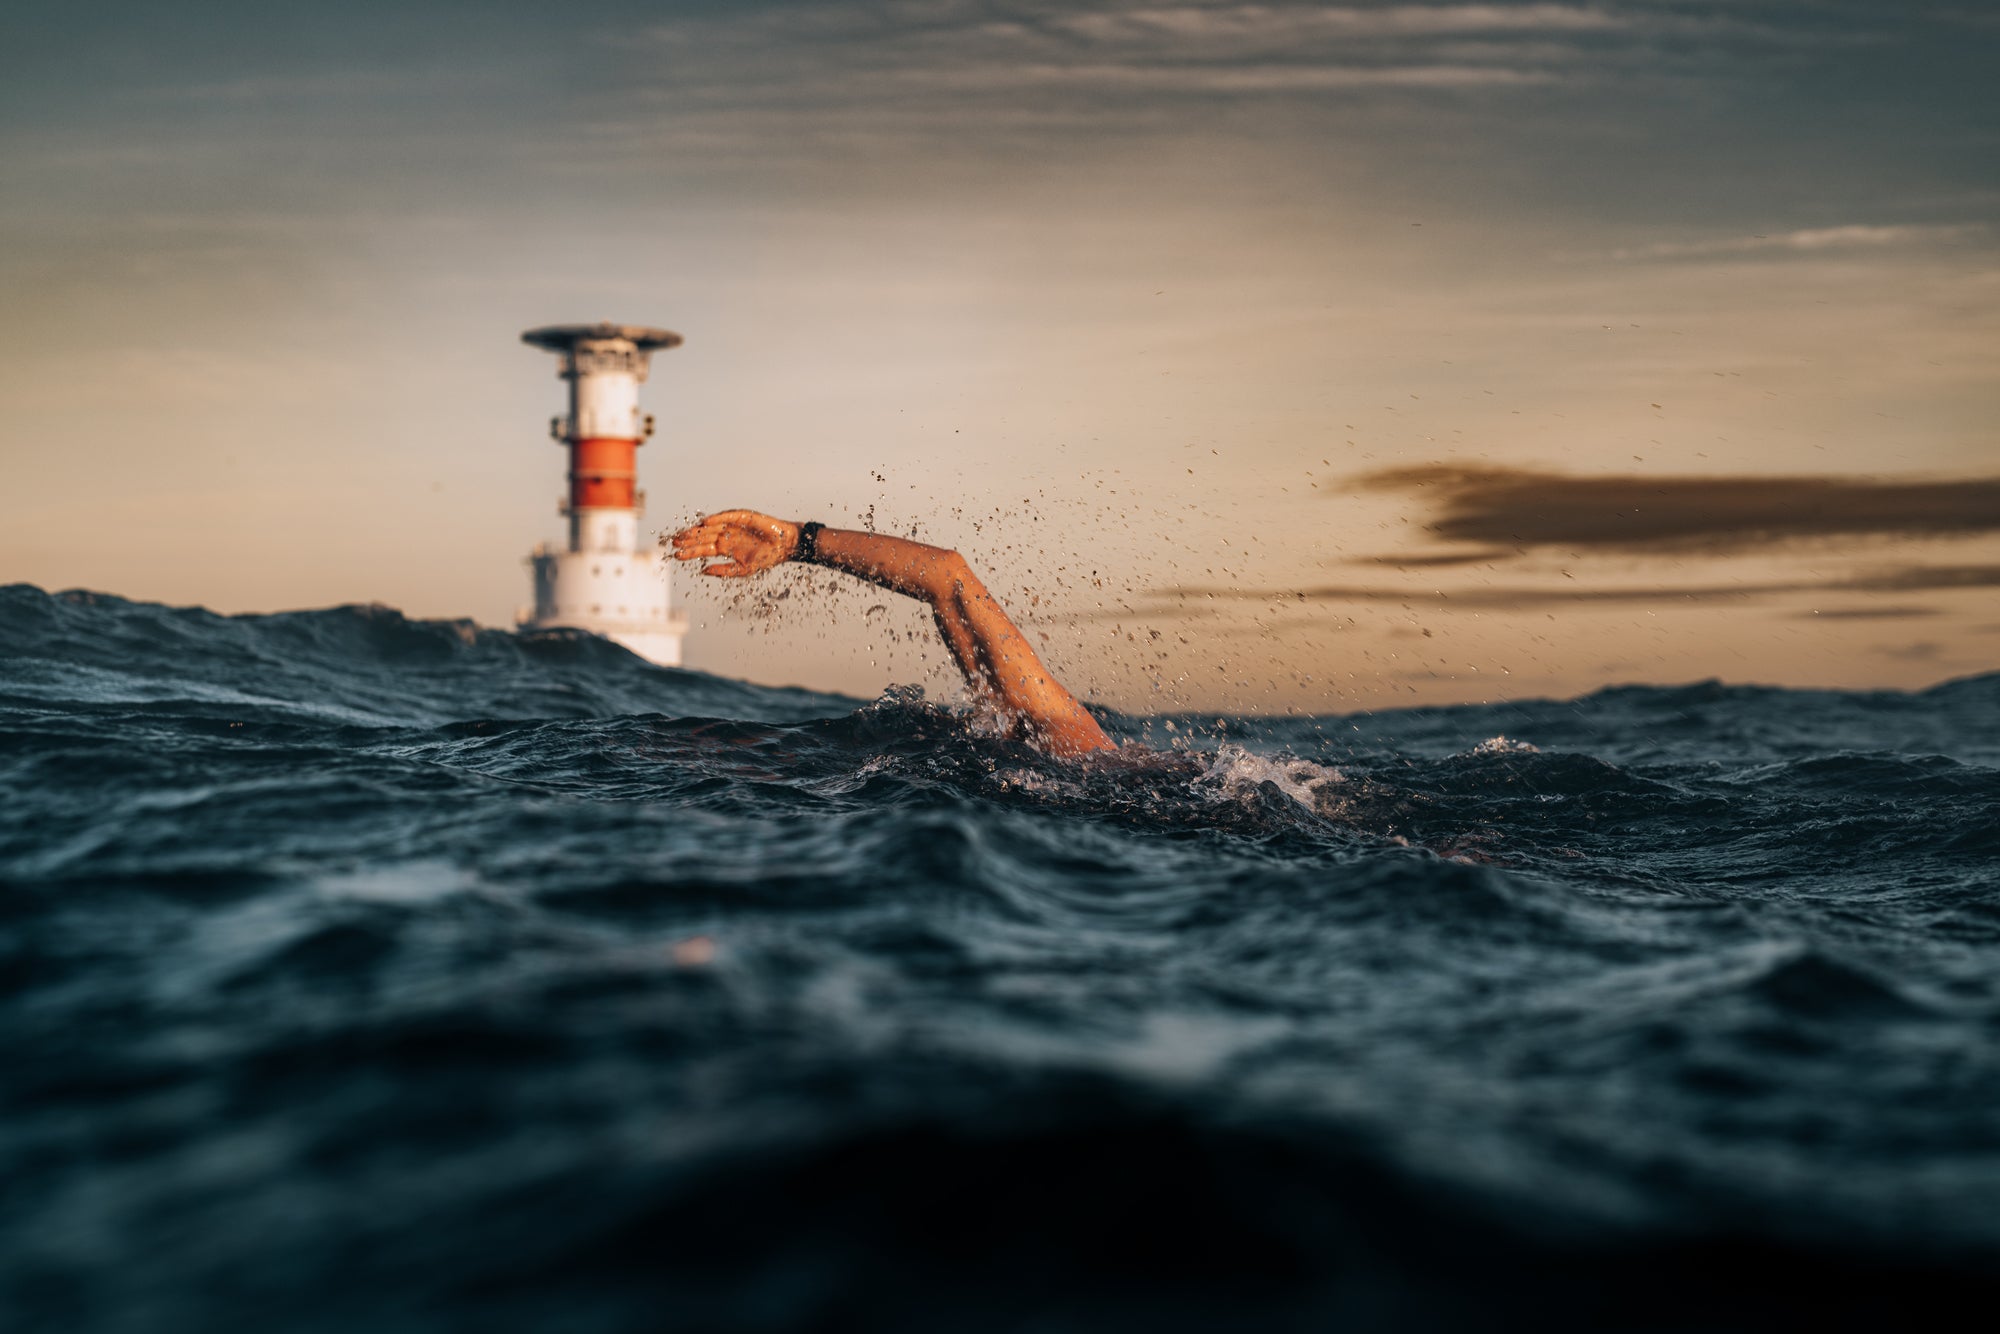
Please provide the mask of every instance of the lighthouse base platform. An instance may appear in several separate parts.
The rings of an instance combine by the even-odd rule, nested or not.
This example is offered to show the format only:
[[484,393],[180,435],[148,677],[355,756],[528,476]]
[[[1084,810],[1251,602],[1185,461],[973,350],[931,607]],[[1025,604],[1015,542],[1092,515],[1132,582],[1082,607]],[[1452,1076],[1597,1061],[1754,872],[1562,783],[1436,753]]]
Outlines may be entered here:
[[603,635],[649,661],[663,666],[680,666],[687,618],[671,608],[666,559],[662,553],[625,550],[559,551],[542,546],[529,557],[536,599],[533,608],[522,608],[516,619],[522,630],[579,629]]

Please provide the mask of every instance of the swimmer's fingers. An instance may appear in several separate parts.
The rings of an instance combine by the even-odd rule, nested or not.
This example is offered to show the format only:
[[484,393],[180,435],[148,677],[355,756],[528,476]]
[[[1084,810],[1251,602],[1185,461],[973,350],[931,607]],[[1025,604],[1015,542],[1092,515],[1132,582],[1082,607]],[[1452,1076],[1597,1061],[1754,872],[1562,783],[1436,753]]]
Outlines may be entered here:
[[700,573],[705,576],[727,578],[738,578],[747,577],[758,572],[732,560],[725,559],[703,568]]
[[725,526],[734,525],[768,530],[780,524],[779,520],[760,512],[742,509],[734,509],[703,516],[698,525],[704,527],[714,525]]
[[689,530],[673,536],[673,553],[677,559],[687,560],[719,556],[732,556],[741,558],[758,545],[769,545],[768,541],[739,530],[715,529],[711,530]]
[[728,525],[718,523],[711,519],[704,519],[673,534],[670,539],[677,550],[692,550],[705,545],[712,548],[719,537],[728,530]]
[[781,536],[784,526],[782,522],[752,511],[736,510],[706,516],[674,534],[672,539],[676,545],[715,538],[733,531],[747,531],[775,538]]
[[690,538],[704,534],[714,534],[733,526],[742,526],[741,519],[758,517],[747,511],[729,511],[716,514],[704,515],[672,535],[676,540]]
[[701,533],[694,530],[688,530],[673,536],[673,554],[677,559],[686,560],[721,555],[716,536],[711,533]]

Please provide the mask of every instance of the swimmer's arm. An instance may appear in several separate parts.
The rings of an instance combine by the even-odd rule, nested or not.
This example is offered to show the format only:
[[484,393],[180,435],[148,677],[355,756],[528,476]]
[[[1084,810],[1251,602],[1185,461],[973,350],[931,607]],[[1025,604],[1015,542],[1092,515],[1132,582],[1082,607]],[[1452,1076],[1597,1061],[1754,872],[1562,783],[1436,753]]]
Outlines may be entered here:
[[[816,541],[817,562],[927,603],[948,650],[971,686],[1032,725],[1051,749],[1069,755],[1113,746],[1096,721],[1044,666],[1024,635],[957,552],[883,534],[822,527]],[[702,572],[721,577],[745,577],[789,560],[798,550],[799,526],[746,510],[713,515],[673,537],[675,556],[683,560],[712,556],[726,557]]]
[[1071,755],[1112,746],[1098,724],[1040,660],[1027,639],[959,553],[887,535],[823,528],[816,539],[818,562],[928,602],[941,635],[967,680],[991,694],[1008,710],[1028,720],[1052,749]]

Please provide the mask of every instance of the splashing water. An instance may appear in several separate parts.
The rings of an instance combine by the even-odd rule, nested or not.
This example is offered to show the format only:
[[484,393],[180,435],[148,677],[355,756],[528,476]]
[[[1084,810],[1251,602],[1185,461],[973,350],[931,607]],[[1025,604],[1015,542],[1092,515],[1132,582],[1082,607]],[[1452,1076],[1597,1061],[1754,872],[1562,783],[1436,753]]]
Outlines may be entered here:
[[1540,753],[1539,748],[1531,744],[1509,738],[1503,735],[1498,735],[1476,744],[1468,753],[1474,755],[1511,754],[1533,754]]
[[1267,784],[1315,813],[1333,804],[1325,790],[1342,782],[1341,771],[1298,758],[1272,758],[1260,755],[1232,742],[1221,745],[1198,781],[1213,788],[1220,799],[1239,801]]

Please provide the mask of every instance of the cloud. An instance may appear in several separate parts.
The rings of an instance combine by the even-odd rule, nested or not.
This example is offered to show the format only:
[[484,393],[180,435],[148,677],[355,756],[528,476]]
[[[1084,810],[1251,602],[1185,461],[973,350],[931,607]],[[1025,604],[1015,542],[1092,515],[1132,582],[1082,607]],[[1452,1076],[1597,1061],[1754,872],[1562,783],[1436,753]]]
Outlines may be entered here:
[[[1761,603],[1773,598],[1803,594],[1897,593],[2000,588],[2000,564],[1942,566],[1903,565],[1832,578],[1661,585],[1485,585],[1449,590],[1337,584],[1285,590],[1185,587],[1166,589],[1159,596],[1167,601],[1149,610],[1154,614],[1186,615],[1185,604],[1212,601],[1233,603],[1256,602],[1275,607],[1292,604],[1371,602],[1465,610],[1520,611],[1564,608]],[[1147,615],[1146,608],[1127,615]]]
[[1978,224],[1894,225],[1848,225],[1682,242],[1666,242],[1611,251],[1611,258],[1623,260],[1702,258],[1760,252],[1810,253],[1851,249],[1902,247],[1933,244],[1970,237],[1986,229]]
[[931,85],[956,91],[1017,91],[1044,88],[1257,94],[1390,87],[1441,89],[1543,84],[1555,77],[1543,71],[1469,65],[1346,65],[1288,64],[1211,65],[1188,63],[1125,64],[1073,63],[1013,65],[971,69],[913,70],[882,76],[906,85]]
[[673,18],[617,37],[618,46],[650,54],[640,82],[661,94],[676,116],[784,104],[827,116],[871,106],[964,129],[988,109],[965,99],[1035,93],[1107,100],[1223,94],[1298,96],[1524,88],[1604,79],[1614,69],[1648,71],[1712,47],[1734,49],[1747,39],[1788,49],[1806,36],[1796,24],[1772,29],[1738,17],[1677,13],[1649,4],[1568,3],[1372,4],[1156,4],[952,0],[933,4],[821,4],[739,8]]
[[1932,9],[1927,16],[1936,21],[1989,29],[2000,28],[2000,13],[1984,10],[1959,7],[1953,8]]
[[1980,564],[1949,566],[1905,566],[1835,582],[1824,586],[1837,589],[1868,592],[1921,591],[1972,588],[2000,587],[2000,565]]
[[1634,19],[1599,8],[1534,2],[1530,4],[1394,5],[1379,7],[1284,5],[1163,6],[1055,16],[1049,26],[1098,42],[1128,43],[1163,37],[1189,42],[1283,44],[1334,39],[1390,38],[1502,32],[1602,32],[1630,27]]
[[[197,102],[250,103],[300,102],[330,100],[379,99],[394,95],[436,95],[441,76],[437,69],[428,67],[414,70],[348,69],[278,75],[252,75],[221,81],[169,87],[161,90],[163,96]],[[462,72],[453,72],[462,81]]]
[[1794,619],[1815,620],[1888,620],[1927,618],[1939,615],[1939,609],[1925,606],[1889,606],[1877,608],[1862,607],[1818,608],[1794,612]]
[[1357,558],[1356,563],[1388,566],[1400,569],[1440,568],[1496,562],[1510,559],[1518,553],[1503,547],[1455,552],[1431,553],[1408,555],[1393,555]]
[[1875,647],[1872,652],[1880,656],[1911,662],[1929,662],[1937,660],[1943,654],[1943,646],[1933,641],[1918,641],[1903,645],[1888,645]]
[[[1534,469],[1431,464],[1366,473],[1356,480],[1367,490],[1406,492],[1430,498],[1437,512],[1424,529],[1440,541],[1479,547],[1469,559],[1493,559],[1497,549],[1559,548],[1570,551],[1724,553],[1830,538],[1891,537],[1958,538],[2000,533],[2000,477],[1915,480],[1825,476],[1580,476]],[[1420,553],[1427,563],[1459,553]]]

